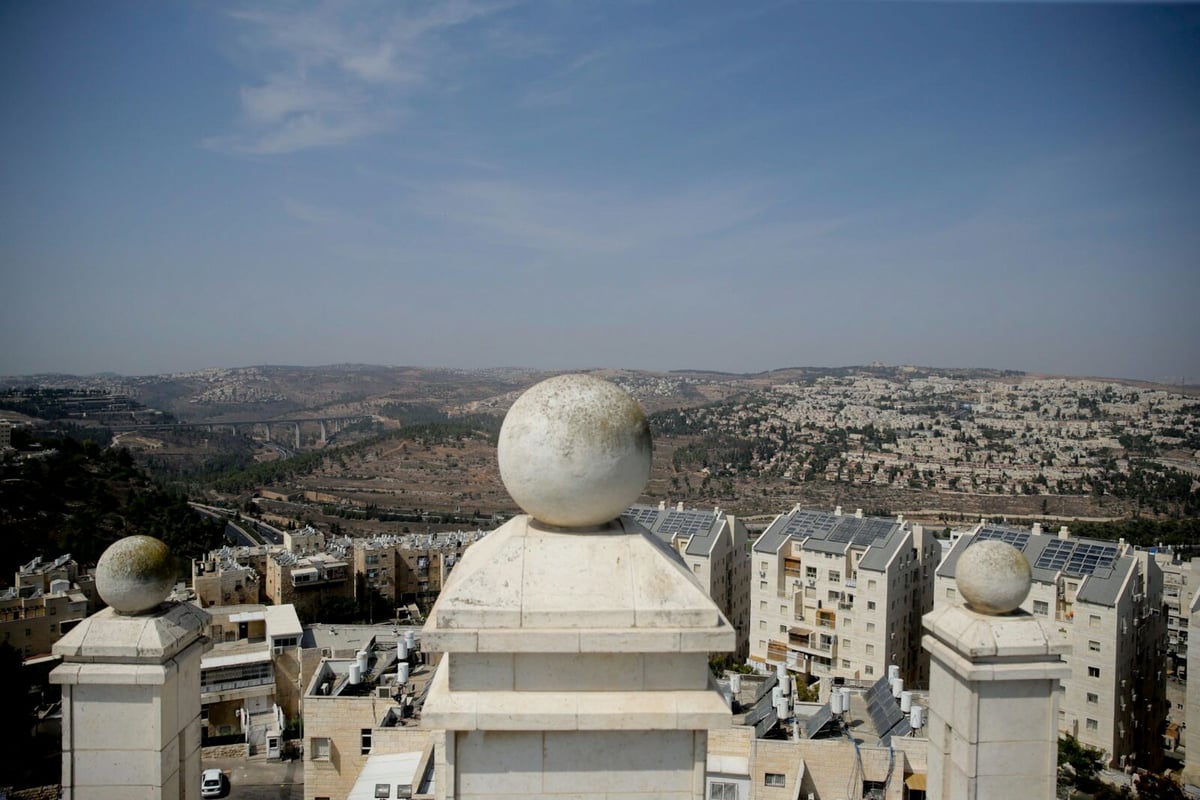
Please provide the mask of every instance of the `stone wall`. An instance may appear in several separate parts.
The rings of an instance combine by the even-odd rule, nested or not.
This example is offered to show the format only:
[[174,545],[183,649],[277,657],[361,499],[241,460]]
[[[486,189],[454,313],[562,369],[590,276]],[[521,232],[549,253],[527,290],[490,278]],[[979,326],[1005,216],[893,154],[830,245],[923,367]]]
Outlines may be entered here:
[[57,800],[61,795],[61,786],[56,784],[42,787],[32,787],[15,790],[9,790],[6,796],[12,800]]
[[201,762],[213,759],[245,758],[246,754],[246,745],[243,743],[220,745],[201,748]]

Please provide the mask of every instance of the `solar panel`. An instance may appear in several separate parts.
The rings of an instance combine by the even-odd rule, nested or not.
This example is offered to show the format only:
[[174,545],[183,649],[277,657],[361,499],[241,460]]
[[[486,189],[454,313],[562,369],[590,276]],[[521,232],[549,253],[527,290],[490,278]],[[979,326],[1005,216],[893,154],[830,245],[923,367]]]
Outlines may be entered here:
[[909,735],[913,730],[908,716],[903,716],[899,723],[884,735],[880,739],[887,739],[891,737],[903,737]]
[[659,526],[658,532],[670,535],[690,536],[699,532],[708,530],[712,525],[714,517],[711,513],[692,511],[670,511]]
[[1097,568],[1111,566],[1116,557],[1117,547],[1110,545],[1083,543],[1077,543],[1064,571],[1072,574],[1083,575],[1092,575]]
[[852,521],[845,521],[832,530],[828,536],[828,540],[840,543],[850,543],[858,529],[857,520]]
[[904,719],[904,715],[892,694],[890,684],[886,676],[879,679],[867,692],[864,698],[867,702],[867,710],[876,731],[882,736],[893,729],[898,723]]
[[806,511],[795,512],[792,518],[783,529],[784,535],[814,536],[821,537],[835,527],[839,518],[826,512]]
[[833,713],[830,704],[826,703],[812,716],[804,721],[804,727],[806,738],[812,739],[833,721]]
[[868,546],[887,537],[895,525],[891,520],[874,519],[870,520],[863,520],[859,531],[855,533],[853,540],[854,546]]
[[1004,541],[1023,552],[1026,547],[1031,536],[1031,532],[995,527],[983,527],[974,537],[973,541],[994,540]]
[[641,507],[643,508],[632,507],[627,509],[623,516],[630,517],[643,526],[648,527],[652,525],[660,513],[660,509]]
[[1074,541],[1054,538],[1047,542],[1042,552],[1036,560],[1035,568],[1059,571],[1065,567],[1076,545]]

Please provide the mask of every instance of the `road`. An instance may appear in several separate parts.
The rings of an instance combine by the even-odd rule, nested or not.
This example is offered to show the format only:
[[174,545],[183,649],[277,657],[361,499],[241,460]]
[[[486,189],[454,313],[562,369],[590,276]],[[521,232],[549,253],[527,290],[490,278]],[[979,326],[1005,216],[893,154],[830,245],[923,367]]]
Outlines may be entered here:
[[216,768],[221,769],[228,779],[230,789],[226,797],[230,800],[302,800],[304,796],[304,770],[302,761],[268,761],[263,758],[239,759],[204,759],[202,769]]

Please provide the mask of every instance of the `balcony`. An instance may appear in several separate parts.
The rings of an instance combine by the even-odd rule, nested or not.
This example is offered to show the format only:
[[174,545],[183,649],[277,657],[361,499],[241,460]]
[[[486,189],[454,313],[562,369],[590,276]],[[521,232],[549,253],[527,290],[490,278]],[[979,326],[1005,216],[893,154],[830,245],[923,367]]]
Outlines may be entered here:
[[830,658],[836,658],[837,650],[836,637],[819,633],[813,629],[801,627],[793,627],[788,629],[789,637],[787,646],[789,650],[796,651],[807,655]]

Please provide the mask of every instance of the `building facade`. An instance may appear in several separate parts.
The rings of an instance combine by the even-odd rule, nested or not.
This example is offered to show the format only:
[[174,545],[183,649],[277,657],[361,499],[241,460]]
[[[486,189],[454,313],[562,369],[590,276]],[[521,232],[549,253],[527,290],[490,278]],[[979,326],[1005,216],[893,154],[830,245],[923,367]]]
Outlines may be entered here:
[[433,672],[433,665],[425,663],[415,629],[397,629],[393,632],[369,635],[349,657],[323,657],[306,685],[304,703],[305,758],[305,799],[357,797],[356,786],[363,782],[368,797],[376,797],[376,785],[387,784],[390,798],[418,798],[428,796],[433,774],[433,731],[421,727],[417,718],[420,700]]
[[1105,753],[1110,766],[1159,767],[1167,707],[1165,696],[1165,655],[1166,629],[1163,611],[1163,576],[1154,554],[1133,548],[1122,540],[1115,543],[1072,537],[1064,527],[1057,534],[1043,533],[1038,525],[1029,531],[983,523],[959,535],[936,574],[935,603],[959,602],[954,582],[958,559],[973,542],[991,539],[1006,541],[1024,553],[1032,568],[1033,585],[1021,609],[1054,623],[1053,628],[1072,649],[1066,658],[1071,676],[1061,682],[1058,729]]
[[[81,578],[76,562],[67,554],[48,563],[38,556],[16,572],[13,586],[0,593],[0,640],[9,644],[25,658],[50,653],[55,642],[89,615],[92,606],[88,597],[76,582]],[[91,589],[92,583],[89,577],[85,575],[84,580]]]
[[891,663],[900,667],[902,678],[913,687],[927,683],[929,662],[920,649],[921,616],[932,608],[933,574],[942,550],[931,533],[900,518],[892,519],[843,514],[839,506],[833,513],[796,508],[778,517],[755,542],[751,554],[749,660],[761,666],[784,664],[810,681],[827,677],[871,682],[881,676]]
[[376,593],[391,605],[406,605],[412,603],[427,608],[441,590],[444,583],[467,548],[485,536],[487,531],[455,531],[420,534],[383,535],[353,540],[353,562],[356,579],[356,595],[361,596],[365,593]]
[[293,606],[234,605],[205,607],[210,617],[207,632],[211,645],[201,659],[201,719],[204,738],[244,734],[250,751],[278,756],[283,729],[300,715],[302,677],[300,651],[302,630]]
[[748,655],[750,619],[750,560],[748,550],[748,535],[745,524],[734,516],[716,508],[711,511],[684,508],[682,502],[671,509],[661,502],[658,506],[634,505],[624,515],[635,520],[678,553],[701,584],[737,631],[737,648],[734,655],[740,660]]

